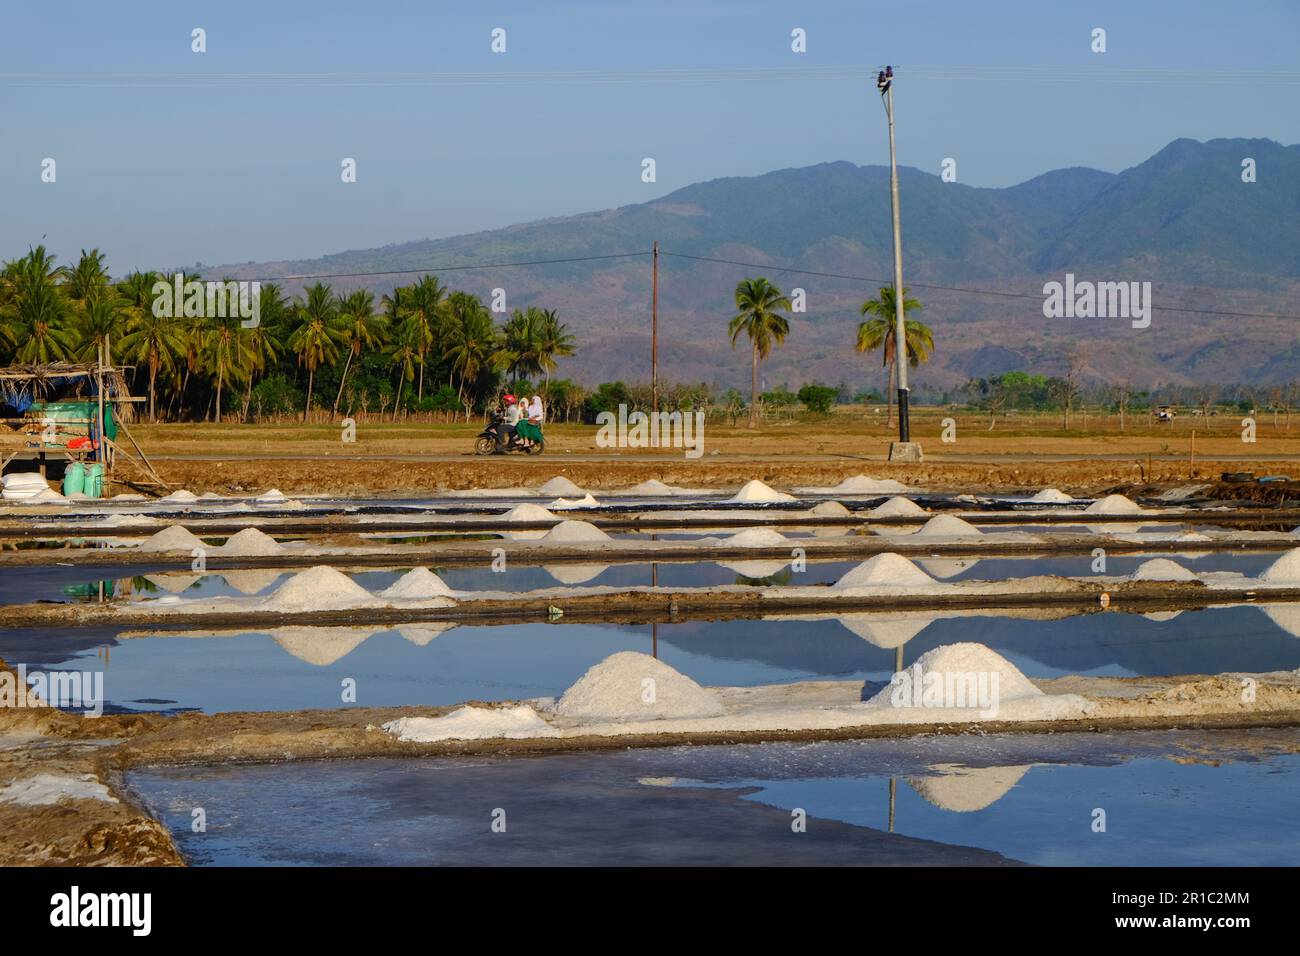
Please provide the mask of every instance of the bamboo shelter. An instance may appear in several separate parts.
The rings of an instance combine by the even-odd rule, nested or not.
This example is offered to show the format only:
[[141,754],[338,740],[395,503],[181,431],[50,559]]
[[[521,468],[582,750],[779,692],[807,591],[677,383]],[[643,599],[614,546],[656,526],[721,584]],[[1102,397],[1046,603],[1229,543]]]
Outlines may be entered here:
[[[164,485],[126,426],[134,419],[134,404],[144,400],[130,395],[125,373],[129,369],[101,363],[54,362],[0,367],[0,408],[4,409],[0,422],[19,434],[18,445],[6,441],[0,466],[1,473],[15,462],[35,461],[43,478],[49,463],[93,460],[103,465],[106,474],[112,474],[119,455],[138,466],[148,479],[142,483]],[[128,454],[118,441],[124,436],[135,450],[135,455]]]

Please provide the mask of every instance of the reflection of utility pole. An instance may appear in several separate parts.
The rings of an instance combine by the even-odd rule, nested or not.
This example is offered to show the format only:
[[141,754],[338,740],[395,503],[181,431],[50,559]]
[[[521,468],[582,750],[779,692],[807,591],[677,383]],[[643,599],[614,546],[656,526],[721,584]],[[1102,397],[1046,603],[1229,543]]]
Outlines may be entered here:
[[658,395],[657,352],[658,285],[659,267],[659,249],[657,239],[653,245],[652,314],[652,399],[651,406],[653,412],[658,412],[659,408]]
[[896,784],[896,778],[891,776],[889,783],[889,799],[888,822],[888,832],[893,833],[895,820]]
[[[657,659],[657,622],[652,622],[652,656]],[[652,587],[657,588],[657,563],[652,562]]]
[[888,119],[893,247],[895,315],[895,365],[898,377],[899,441],[891,444],[889,460],[919,461],[921,457],[920,445],[910,441],[909,387],[907,374],[909,354],[907,350],[904,311],[899,190],[896,156],[892,91],[893,75],[892,66],[887,66],[877,75],[877,84]]

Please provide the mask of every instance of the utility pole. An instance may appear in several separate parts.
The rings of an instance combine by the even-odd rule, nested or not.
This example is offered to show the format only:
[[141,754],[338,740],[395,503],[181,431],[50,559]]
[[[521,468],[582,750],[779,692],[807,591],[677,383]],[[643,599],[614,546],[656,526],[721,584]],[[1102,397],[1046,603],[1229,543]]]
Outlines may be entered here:
[[656,239],[653,245],[652,313],[652,411],[657,413],[659,408],[658,399],[657,350],[658,287],[659,265],[659,247]]
[[877,75],[877,84],[888,119],[894,274],[895,323],[895,362],[898,378],[899,440],[890,445],[889,460],[921,461],[921,446],[910,441],[910,420],[908,374],[908,352],[906,343],[902,265],[900,207],[895,140],[892,90],[893,78],[892,66],[887,66]]

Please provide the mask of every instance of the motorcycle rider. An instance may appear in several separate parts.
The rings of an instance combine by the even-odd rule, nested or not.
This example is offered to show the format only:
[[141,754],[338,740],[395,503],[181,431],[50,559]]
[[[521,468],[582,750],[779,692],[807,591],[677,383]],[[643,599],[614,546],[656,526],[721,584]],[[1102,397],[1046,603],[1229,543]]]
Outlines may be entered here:
[[505,418],[497,429],[495,453],[504,455],[507,443],[516,435],[516,427],[522,415],[516,397],[512,394],[508,393],[503,397],[506,407]]

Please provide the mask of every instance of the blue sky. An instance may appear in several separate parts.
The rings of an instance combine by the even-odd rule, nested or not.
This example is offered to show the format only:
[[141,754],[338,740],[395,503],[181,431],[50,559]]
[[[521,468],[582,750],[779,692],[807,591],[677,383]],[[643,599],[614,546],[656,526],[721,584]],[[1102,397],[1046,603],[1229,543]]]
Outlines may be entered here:
[[[651,199],[696,181],[842,159],[868,164],[887,160],[883,115],[870,84],[850,76],[632,80],[628,71],[864,68],[900,63],[897,97],[900,162],[937,173],[943,157],[956,158],[959,181],[978,186],[1007,186],[1053,168],[1082,164],[1116,172],[1142,161],[1174,138],[1267,137],[1288,144],[1300,141],[1300,3],[1295,0],[1048,3],[1041,0],[916,0],[796,3],[671,0],[470,4],[405,0],[183,3],[141,0],[120,4],[4,4],[0,16],[0,258],[12,258],[43,239],[65,262],[84,246],[107,250],[111,269],[293,258],[467,232]],[[248,75],[506,73],[603,70],[598,77],[569,81],[364,86],[347,79],[291,85]],[[1205,69],[1293,70],[1290,83],[1200,81],[1183,72]],[[1036,68],[1013,80],[985,79],[990,67]],[[207,30],[208,53],[191,53],[189,32],[198,25]],[[358,160],[358,183],[340,182],[341,158]],[[507,53],[490,53],[490,30],[507,29]],[[808,53],[791,53],[790,30],[807,30]],[[57,183],[39,181],[44,157],[57,159]],[[1107,30],[1107,53],[1090,51],[1092,28]],[[642,183],[640,162],[656,159],[657,183]]]

